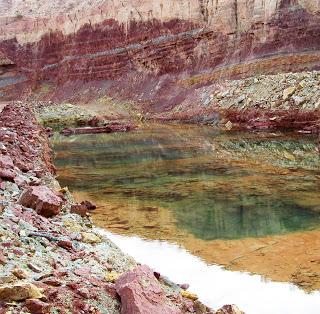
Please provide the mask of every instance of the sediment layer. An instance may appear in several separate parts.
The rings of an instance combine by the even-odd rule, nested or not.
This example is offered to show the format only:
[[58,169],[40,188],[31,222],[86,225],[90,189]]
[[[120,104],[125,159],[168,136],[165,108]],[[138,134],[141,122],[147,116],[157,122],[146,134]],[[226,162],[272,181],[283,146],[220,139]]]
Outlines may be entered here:
[[[175,0],[160,3],[152,1],[127,1],[123,4],[116,2],[105,4],[95,1],[83,11],[77,12],[75,8],[79,8],[80,3],[73,1],[74,9],[63,13],[54,7],[52,15],[44,21],[36,12],[47,12],[51,6],[43,3],[34,13],[32,4],[24,8],[17,0],[7,8],[7,12],[12,14],[12,7],[19,7],[21,16],[5,18],[2,24],[2,38],[0,50],[17,65],[18,73],[9,81],[4,81],[7,88],[25,83],[31,90],[49,82],[55,85],[65,86],[70,91],[54,92],[49,97],[66,98],[86,82],[92,82],[93,86],[105,88],[107,92],[128,98],[133,97],[142,101],[158,103],[147,94],[168,92],[168,85],[172,87],[164,100],[179,102],[175,89],[179,90],[176,80],[204,72],[214,72],[212,77],[221,78],[243,77],[256,73],[273,73],[281,71],[292,71],[311,70],[319,68],[320,28],[318,12],[320,6],[312,1],[284,0],[278,1],[235,1],[227,0],[215,2],[195,0],[184,2]],[[3,90],[3,99],[17,96],[19,89],[12,92]]]

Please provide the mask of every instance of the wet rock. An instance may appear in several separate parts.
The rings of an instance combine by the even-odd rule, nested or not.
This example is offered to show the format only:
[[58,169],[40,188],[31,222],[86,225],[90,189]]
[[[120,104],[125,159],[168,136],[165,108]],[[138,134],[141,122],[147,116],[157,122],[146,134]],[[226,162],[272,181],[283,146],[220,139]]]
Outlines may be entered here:
[[246,314],[240,310],[236,305],[224,305],[223,307],[216,311],[216,314]]
[[19,204],[28,207],[35,209],[37,212],[39,214],[46,217],[50,217],[59,214],[62,206],[62,200],[51,190],[45,186],[35,186],[28,189],[24,191],[19,200]]
[[88,210],[86,206],[82,204],[74,204],[76,205],[72,205],[70,209],[70,212],[73,213],[77,214],[84,217],[85,216],[87,215]]
[[87,206],[86,207],[90,212],[90,210],[94,210],[96,209],[96,205],[87,200],[83,201],[82,200],[81,205]]
[[144,265],[139,265],[135,269],[124,274],[116,281],[116,290],[121,299],[121,313],[124,314],[142,313],[165,314],[176,314],[181,313],[179,310],[169,305],[164,293],[150,268]]
[[15,301],[19,301],[27,299],[39,299],[43,297],[43,296],[40,289],[34,285],[30,283],[24,282],[17,282],[17,283],[2,285],[0,287],[0,301],[9,301],[7,302]]
[[51,305],[47,303],[41,301],[37,299],[29,299],[28,301],[27,299],[25,305],[31,314],[45,314],[50,313],[50,311]]

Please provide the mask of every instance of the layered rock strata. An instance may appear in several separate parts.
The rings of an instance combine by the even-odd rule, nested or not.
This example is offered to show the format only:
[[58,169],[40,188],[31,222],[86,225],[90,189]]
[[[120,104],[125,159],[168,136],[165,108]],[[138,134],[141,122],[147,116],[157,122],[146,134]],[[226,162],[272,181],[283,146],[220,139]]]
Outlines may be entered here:
[[[79,1],[69,1],[61,6],[44,4],[37,6],[32,0],[28,5],[17,0],[6,4],[3,14],[10,16],[2,19],[0,51],[5,52],[29,80],[32,89],[48,82],[61,85],[68,85],[68,93],[59,96],[64,98],[73,93],[85,82],[91,81],[96,86],[103,85],[107,92],[148,102],[158,102],[146,94],[167,91],[169,85],[176,87],[179,78],[213,70],[217,78],[241,77],[259,73],[272,73],[280,71],[299,71],[319,68],[320,27],[319,18],[320,3],[309,0],[270,0],[266,1],[254,0],[250,1],[232,0],[208,1],[199,0],[154,2],[145,0],[117,1],[94,1],[90,4],[84,4]],[[171,98],[171,102],[179,102],[172,90],[164,100]],[[50,96],[58,96],[57,92]]]

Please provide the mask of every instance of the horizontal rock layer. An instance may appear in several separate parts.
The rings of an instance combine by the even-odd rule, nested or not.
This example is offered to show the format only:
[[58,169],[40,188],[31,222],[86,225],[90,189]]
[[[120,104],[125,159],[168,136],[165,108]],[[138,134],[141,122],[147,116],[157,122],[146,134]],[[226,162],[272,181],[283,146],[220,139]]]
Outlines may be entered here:
[[[4,89],[15,87],[15,92],[2,91],[4,97],[18,93],[16,86],[25,85],[25,79],[29,81],[28,86],[33,88],[44,82],[52,82],[60,84],[77,81],[122,81],[124,76],[130,75],[137,84],[134,88],[137,92],[142,86],[151,91],[155,88],[162,89],[154,85],[161,82],[160,76],[167,75],[173,76],[174,83],[184,73],[190,76],[205,71],[213,72],[214,78],[224,78],[248,76],[258,71],[262,73],[272,73],[280,71],[297,71],[315,69],[319,67],[320,55],[320,19],[318,15],[319,5],[311,1],[286,0],[252,1],[194,1],[183,2],[175,1],[161,3],[127,0],[122,8],[117,1],[107,7],[94,1],[86,13],[73,11],[53,17],[45,23],[38,22],[40,18],[30,13],[25,17],[10,19],[1,25],[3,40],[0,44],[0,50],[17,65],[18,73],[13,79],[4,81]],[[126,83],[121,86],[121,95],[133,88]],[[154,82],[151,86],[146,86],[145,77]],[[30,34],[43,34],[40,40]],[[10,12],[10,6],[6,9]],[[71,20],[73,27],[69,25]]]

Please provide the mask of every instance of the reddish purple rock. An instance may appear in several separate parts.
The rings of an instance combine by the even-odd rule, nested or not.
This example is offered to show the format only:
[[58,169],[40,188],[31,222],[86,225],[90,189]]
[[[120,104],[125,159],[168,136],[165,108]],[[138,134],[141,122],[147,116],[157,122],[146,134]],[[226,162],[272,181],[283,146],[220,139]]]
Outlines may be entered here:
[[31,314],[43,314],[50,313],[50,304],[43,302],[37,299],[27,299],[25,305]]
[[27,264],[27,265],[29,269],[33,271],[33,272],[40,273],[42,270],[38,267],[30,263]]
[[70,212],[73,213],[77,214],[81,216],[86,216],[86,215],[88,211],[88,210],[87,206],[86,206],[82,204],[76,204],[71,206]]
[[0,178],[5,180],[12,181],[13,181],[16,176],[16,173],[12,170],[10,169],[0,168]]
[[96,209],[96,205],[95,205],[89,201],[87,200],[84,201],[83,202],[82,200],[81,205],[87,206],[85,207],[89,210],[93,210]]
[[47,285],[57,287],[62,285],[62,283],[59,279],[53,278],[49,278],[45,279],[41,282]]
[[19,203],[24,206],[32,208],[36,210],[38,214],[46,217],[50,217],[59,214],[62,206],[62,200],[51,190],[45,186],[35,186],[31,187],[23,192],[19,200]]
[[13,168],[14,166],[12,159],[10,157],[6,155],[0,155],[0,167],[5,168]]
[[244,314],[244,312],[243,312],[235,305],[224,305],[223,307],[218,310],[217,310],[216,314]]
[[65,249],[69,250],[73,250],[73,245],[71,241],[69,240],[61,240],[59,241],[58,241],[57,245]]
[[124,274],[116,281],[116,290],[121,299],[121,314],[145,314],[149,313],[156,314],[179,314],[182,312],[173,306],[169,305],[170,301],[166,297],[160,285],[156,279],[152,270],[148,267],[144,265],[138,265],[135,269]]

